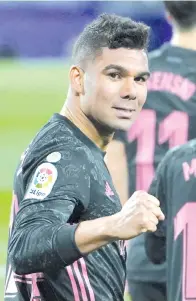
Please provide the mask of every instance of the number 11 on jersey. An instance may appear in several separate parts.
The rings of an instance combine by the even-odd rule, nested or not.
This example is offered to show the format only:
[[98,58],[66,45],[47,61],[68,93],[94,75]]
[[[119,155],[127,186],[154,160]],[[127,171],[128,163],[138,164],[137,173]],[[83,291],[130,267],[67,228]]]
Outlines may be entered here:
[[196,208],[196,203],[190,202],[184,205],[180,210],[175,218],[174,225],[174,239],[176,240],[181,232],[183,232],[183,271],[182,292],[182,297],[183,297],[182,301],[196,301],[196,247],[195,230]]
[[[154,160],[155,150],[156,144],[160,145],[168,141],[169,148],[186,143],[188,138],[189,121],[189,117],[187,113],[179,111],[174,111],[168,115],[157,125],[157,118],[155,110],[145,109],[141,111],[141,112],[139,117],[128,132],[128,141],[137,140],[136,168],[136,190],[143,190],[147,191],[153,179],[154,175]],[[156,129],[158,126],[157,133],[158,138],[156,135]]]

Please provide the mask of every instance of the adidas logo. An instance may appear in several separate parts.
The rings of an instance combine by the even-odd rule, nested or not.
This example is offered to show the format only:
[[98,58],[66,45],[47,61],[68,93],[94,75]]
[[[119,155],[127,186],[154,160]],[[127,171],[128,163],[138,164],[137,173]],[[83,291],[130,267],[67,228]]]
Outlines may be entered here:
[[109,197],[114,195],[114,193],[110,187],[107,181],[105,187],[105,192],[106,196],[108,196]]

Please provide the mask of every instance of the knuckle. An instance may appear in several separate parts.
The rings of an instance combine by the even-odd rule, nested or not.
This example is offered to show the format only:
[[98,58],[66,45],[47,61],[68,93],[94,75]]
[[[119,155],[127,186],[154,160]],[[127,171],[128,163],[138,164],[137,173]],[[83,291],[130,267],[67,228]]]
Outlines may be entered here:
[[144,208],[142,207],[144,206],[140,206],[139,211],[141,220],[147,219],[146,218],[146,212]]
[[141,197],[140,196],[137,200],[138,205],[142,207],[143,207],[144,201],[145,200]]
[[151,232],[155,232],[157,230],[157,226],[155,225],[154,224],[153,231]]
[[139,190],[135,192],[135,194],[137,197],[141,197],[145,195],[147,195],[147,193],[146,192],[142,190]]
[[138,194],[142,194],[147,193],[145,191],[141,190],[137,190],[136,193]]
[[160,212],[159,208],[154,207],[152,208],[152,212],[155,216],[159,216],[160,214]]
[[147,215],[143,213],[141,216],[141,223],[144,227],[145,226],[148,224],[149,220],[148,216]]
[[156,197],[157,206],[159,207],[160,206],[160,202]]
[[155,232],[157,230],[157,226],[155,224],[151,223],[149,226],[148,231]]
[[149,198],[151,202],[152,202],[157,206],[161,205],[160,204],[160,201],[155,197],[151,195],[149,195]]

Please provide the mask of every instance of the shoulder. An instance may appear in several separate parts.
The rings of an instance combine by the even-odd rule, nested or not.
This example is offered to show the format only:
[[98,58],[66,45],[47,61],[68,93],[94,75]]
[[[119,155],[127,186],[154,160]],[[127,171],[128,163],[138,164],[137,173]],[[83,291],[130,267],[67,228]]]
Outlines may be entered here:
[[194,140],[191,140],[185,144],[178,146],[175,147],[168,151],[168,159],[172,160],[172,158],[175,158],[175,160],[182,160],[182,161],[189,158],[193,156],[195,157],[196,155],[196,139],[192,139]]
[[86,171],[88,167],[92,160],[92,155],[90,149],[78,138],[77,138],[69,128],[62,125],[63,124],[58,124],[50,130],[45,131],[42,129],[34,139],[27,149],[20,164],[19,168],[20,172],[23,172],[24,178],[29,177],[35,169],[43,163],[49,163],[54,164],[60,168],[67,174],[73,175],[75,173],[79,173],[80,169],[80,175],[83,170]]
[[163,44],[160,48],[159,48],[155,50],[150,52],[149,54],[149,58],[150,62],[153,62],[155,60],[160,60],[166,53],[169,47],[170,47],[168,43]]
[[47,126],[41,129],[35,137],[29,147],[27,154],[39,160],[42,158],[46,157],[52,153],[56,152],[60,152],[63,159],[68,160],[75,159],[84,158],[88,159],[88,153],[89,151],[87,146],[77,136],[71,128],[66,126],[66,124],[58,122],[60,123],[55,124],[51,127]]
[[182,166],[184,162],[188,162],[194,158],[196,157],[196,139],[194,139],[183,145],[177,146],[169,150],[164,157],[158,167],[162,174],[162,172],[167,173],[171,176],[172,173],[178,173],[179,170],[182,170]]
[[170,46],[166,43],[159,48],[149,53],[148,57],[149,59],[149,66],[151,71],[154,71],[162,69],[165,64],[167,55],[168,55],[168,51]]

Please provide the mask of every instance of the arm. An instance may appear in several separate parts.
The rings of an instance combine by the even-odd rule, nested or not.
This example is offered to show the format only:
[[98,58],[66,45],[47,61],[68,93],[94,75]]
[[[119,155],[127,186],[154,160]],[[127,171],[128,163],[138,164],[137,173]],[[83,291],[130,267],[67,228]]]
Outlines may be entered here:
[[[17,274],[27,274],[37,272],[49,271],[55,267],[57,269],[70,264],[82,256],[75,242],[75,232],[80,215],[87,206],[90,198],[90,177],[88,173],[88,168],[81,168],[81,157],[78,161],[78,153],[74,152],[70,153],[62,150],[60,162],[50,164],[45,159],[31,172],[26,171],[26,166],[24,166],[25,174],[22,175],[24,179],[25,191],[24,199],[20,201],[20,207],[14,221],[12,234],[9,240],[8,255],[12,263],[13,269]],[[46,170],[49,175],[49,181],[45,183],[44,188],[40,188],[40,178],[44,177]],[[84,166],[87,160],[84,159]]]
[[124,204],[128,199],[128,186],[129,188],[128,182],[129,178],[128,174],[128,170],[127,157],[125,149],[125,144],[121,141],[113,139],[109,144],[107,149],[107,153],[105,159],[107,165],[113,180],[114,185],[119,196],[122,204]]
[[158,220],[164,220],[164,216],[160,209],[158,200],[144,191],[138,191],[133,194],[131,198],[126,202],[121,211],[111,216],[101,218],[90,221],[86,221],[81,223],[77,229],[75,235],[76,241],[79,248],[84,252],[88,253],[112,241],[119,240],[127,240],[132,238],[140,234],[145,231],[155,231]]
[[[128,239],[140,234],[143,228],[153,231],[158,218],[162,219],[162,215],[158,206],[158,201],[147,194],[139,192],[133,195],[120,212],[114,215],[89,221],[85,221],[78,224],[72,224],[77,223],[82,212],[88,207],[90,186],[89,174],[89,168],[82,168],[77,163],[77,156],[72,157],[71,164],[52,164],[47,166],[50,170],[57,171],[57,178],[53,177],[52,185],[43,190],[41,195],[37,193],[35,186],[37,182],[37,176],[43,167],[38,166],[27,186],[27,190],[14,223],[14,228],[9,243],[9,256],[12,263],[13,270],[19,274],[27,274],[37,272],[48,272],[54,269],[57,270],[71,264],[76,260],[86,254],[93,251],[110,242],[120,239]],[[70,159],[65,153],[65,160]],[[78,220],[76,220],[75,216],[78,216]],[[77,185],[80,181],[81,185]]]

